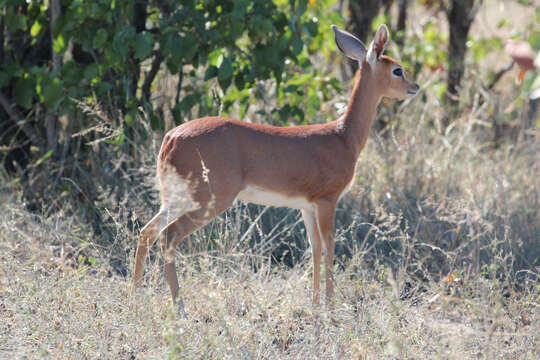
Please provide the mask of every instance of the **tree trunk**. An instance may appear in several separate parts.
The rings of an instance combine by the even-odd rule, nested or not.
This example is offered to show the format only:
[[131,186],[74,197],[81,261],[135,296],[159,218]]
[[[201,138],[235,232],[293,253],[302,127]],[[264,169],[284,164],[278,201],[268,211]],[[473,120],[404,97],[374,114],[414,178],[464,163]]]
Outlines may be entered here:
[[0,18],[0,64],[3,64],[4,60],[4,25],[5,9],[3,9],[1,15],[2,15]]
[[146,73],[145,77],[144,82],[141,89],[141,96],[143,100],[150,101],[151,97],[151,87],[152,83],[156,76],[160,68],[163,59],[160,51],[158,51],[154,54],[154,58],[152,62],[151,69]]
[[[356,36],[362,41],[366,43],[372,31],[371,27],[373,20],[378,14],[381,6],[383,2],[379,0],[349,0],[349,8],[350,18],[347,25],[347,30]],[[358,68],[358,62],[353,60],[349,60],[349,66],[353,74],[355,73]],[[369,47],[369,44],[365,45]]]
[[[52,64],[53,70],[56,70],[56,73],[59,74],[61,66],[61,56],[54,51],[53,42],[54,44],[54,26],[57,19],[60,15],[61,11],[61,4],[60,0],[51,0],[50,5],[50,30],[51,44]],[[56,151],[58,140],[57,128],[58,120],[56,112],[48,114],[45,119],[46,124],[47,142],[47,151]]]
[[[464,61],[467,48],[466,43],[470,27],[473,21],[479,6],[483,0],[452,0],[450,9],[447,9],[446,13],[449,24],[450,33],[450,37],[448,49],[448,58],[447,93],[446,95],[447,103],[454,111],[459,101],[458,97],[460,84],[464,71]],[[444,126],[449,125],[451,119],[446,119]]]
[[396,35],[396,41],[398,45],[403,46],[405,37],[404,34],[406,28],[407,14],[407,10],[409,2],[408,0],[398,0],[398,17],[395,31]]
[[[147,0],[142,0],[134,2],[133,7],[133,25],[137,34],[140,33],[146,29],[147,7]],[[136,59],[133,64],[133,70],[131,74],[131,85],[130,83],[131,96],[136,97],[141,68],[140,64]],[[133,52],[130,57],[134,59]]]

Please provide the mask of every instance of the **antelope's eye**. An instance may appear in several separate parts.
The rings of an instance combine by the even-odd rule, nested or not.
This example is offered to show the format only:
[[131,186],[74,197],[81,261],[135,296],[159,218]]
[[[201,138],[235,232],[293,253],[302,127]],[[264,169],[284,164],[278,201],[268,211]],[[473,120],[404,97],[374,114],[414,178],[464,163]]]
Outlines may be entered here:
[[394,69],[392,73],[394,73],[392,74],[398,77],[402,77],[403,75],[403,70],[401,68],[397,68],[395,69]]

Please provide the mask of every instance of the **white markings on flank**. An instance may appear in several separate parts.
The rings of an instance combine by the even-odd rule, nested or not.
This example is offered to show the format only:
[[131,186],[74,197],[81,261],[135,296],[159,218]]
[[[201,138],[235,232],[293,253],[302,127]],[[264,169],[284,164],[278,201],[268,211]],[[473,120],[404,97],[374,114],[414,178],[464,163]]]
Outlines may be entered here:
[[306,199],[301,197],[288,197],[279,193],[270,191],[256,186],[248,186],[238,193],[237,199],[250,203],[269,206],[282,207],[287,207],[297,209],[305,209],[309,211],[313,211],[314,205]]
[[189,212],[196,210],[200,208],[200,204],[194,201],[191,195],[190,188],[190,182],[182,178],[171,165],[167,165],[161,174],[159,188],[162,200],[162,205],[159,212],[160,218],[160,232],[167,226],[182,216]]

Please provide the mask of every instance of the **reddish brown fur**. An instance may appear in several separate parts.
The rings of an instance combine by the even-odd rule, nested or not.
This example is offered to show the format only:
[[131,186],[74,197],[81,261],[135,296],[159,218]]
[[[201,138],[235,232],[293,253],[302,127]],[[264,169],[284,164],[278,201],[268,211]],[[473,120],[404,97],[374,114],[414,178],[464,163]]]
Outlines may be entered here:
[[[332,269],[334,244],[333,239],[334,214],[337,201],[353,178],[357,158],[366,142],[377,105],[383,95],[401,99],[410,96],[407,92],[416,92],[418,86],[405,79],[392,76],[393,67],[400,66],[396,60],[382,56],[373,70],[365,60],[356,77],[354,86],[346,111],[342,117],[330,123],[304,126],[278,127],[251,123],[220,117],[209,117],[192,120],[177,127],[166,134],[158,158],[158,174],[162,182],[170,175],[169,168],[188,183],[192,200],[201,205],[200,209],[185,214],[162,229],[159,228],[161,212],[143,229],[137,252],[134,281],[136,286],[142,279],[142,264],[148,248],[162,230],[166,233],[161,242],[163,251],[173,254],[179,242],[189,234],[229,207],[242,190],[249,186],[280,194],[286,198],[304,198],[312,207],[303,209],[302,214],[306,222],[316,224],[308,229],[313,252],[314,270],[314,302],[319,303],[319,276],[322,247],[326,248],[325,262],[326,268],[326,295],[329,300],[333,293]],[[173,258],[167,260],[165,270],[174,300],[178,295],[178,283]],[[161,197],[164,204],[171,195],[162,191]],[[384,43],[376,45],[384,47]]]

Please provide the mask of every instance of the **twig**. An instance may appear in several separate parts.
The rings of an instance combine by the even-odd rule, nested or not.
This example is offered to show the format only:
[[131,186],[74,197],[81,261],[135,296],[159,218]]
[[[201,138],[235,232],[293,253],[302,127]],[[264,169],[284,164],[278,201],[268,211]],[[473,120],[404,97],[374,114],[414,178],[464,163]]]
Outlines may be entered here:
[[40,152],[43,152],[45,145],[43,140],[27,122],[21,119],[17,112],[13,108],[6,96],[0,91],[0,104],[4,109],[13,122],[19,126],[27,137],[28,137],[33,145],[39,148]]
[[65,164],[65,160],[67,156],[67,152],[68,152],[72,135],[73,120],[72,119],[68,119],[68,125],[66,130],[66,134],[65,134],[63,147],[60,159],[60,168],[57,175],[55,182],[55,184],[59,182],[60,177],[63,173]]
[[181,63],[179,73],[179,79],[177,87],[177,90],[175,98],[175,105],[178,104],[181,90],[182,86],[183,78],[183,67]]
[[502,77],[505,73],[509,71],[514,66],[515,62],[516,61],[513,61],[511,62],[496,73],[493,79],[486,89],[491,90]]
[[146,100],[150,100],[150,92],[152,83],[156,76],[159,70],[162,60],[162,56],[159,50],[155,52],[154,58],[152,62],[151,68],[146,75],[145,80],[142,87],[142,95]]

